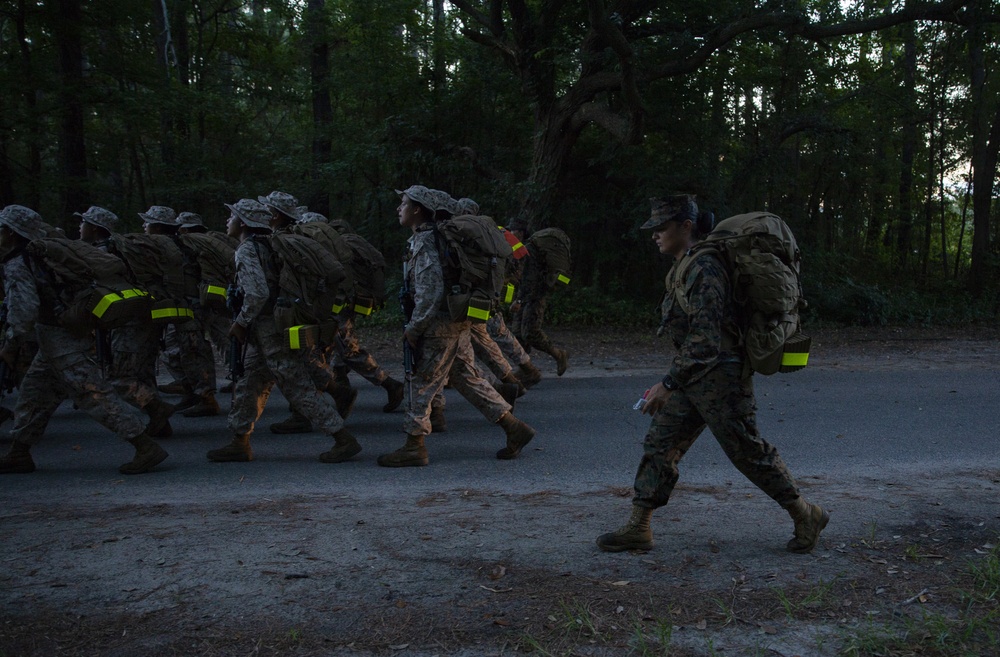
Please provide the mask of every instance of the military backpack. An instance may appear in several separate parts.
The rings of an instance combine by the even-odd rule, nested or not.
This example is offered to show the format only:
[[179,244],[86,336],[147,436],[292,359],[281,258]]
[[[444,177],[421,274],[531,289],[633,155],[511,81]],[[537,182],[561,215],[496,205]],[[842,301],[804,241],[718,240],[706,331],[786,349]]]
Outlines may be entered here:
[[499,301],[503,291],[508,260],[512,258],[512,249],[494,220],[486,216],[460,215],[435,223],[435,237],[444,272],[446,288],[446,309],[453,321],[486,322]]
[[228,287],[235,279],[235,247],[226,239],[220,239],[219,233],[187,233],[178,236],[178,242],[188,259],[196,264],[198,297],[200,306],[225,315],[227,311]]
[[305,325],[336,326],[335,315],[346,305],[352,290],[346,285],[349,280],[344,267],[327,248],[315,240],[303,235],[286,232],[270,236],[269,241],[278,275],[278,293],[274,307],[274,316],[279,328],[287,329],[296,326]]
[[570,240],[567,234],[559,228],[551,227],[533,232],[525,241],[529,252],[536,261],[536,266],[542,267],[546,274],[546,284],[549,289],[555,287],[557,283],[566,285],[570,284],[570,275],[572,268]]
[[193,300],[197,297],[197,279],[189,266],[184,253],[171,236],[162,235],[132,234],[112,234],[111,241],[115,254],[124,261],[131,279],[150,293],[152,303],[150,313],[152,322],[164,324],[185,322],[194,318]]
[[668,288],[672,288],[675,299],[686,314],[691,312],[684,288],[687,269],[698,254],[706,252],[716,253],[726,268],[739,317],[739,341],[751,369],[764,375],[800,370],[807,365],[811,339],[800,332],[800,310],[806,307],[800,280],[801,255],[791,230],[783,220],[771,213],[757,212],[730,217],[722,221],[675,266],[668,277]]

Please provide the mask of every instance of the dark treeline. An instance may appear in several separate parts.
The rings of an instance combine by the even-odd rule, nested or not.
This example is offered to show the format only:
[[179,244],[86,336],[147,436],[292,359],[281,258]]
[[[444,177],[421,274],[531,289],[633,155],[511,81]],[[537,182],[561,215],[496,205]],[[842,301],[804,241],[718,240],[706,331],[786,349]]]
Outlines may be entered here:
[[996,3],[988,0],[891,3],[797,0],[664,3],[648,0],[150,0],[1,0],[0,10],[0,203],[36,207],[47,220],[75,232],[73,213],[97,203],[139,226],[136,212],[157,203],[200,213],[221,228],[227,202],[280,189],[294,194],[313,211],[345,219],[397,261],[407,236],[395,223],[396,189],[418,182],[477,200],[497,221],[562,226],[574,240],[574,287],[582,305],[601,299],[653,300],[666,267],[636,228],[649,213],[648,197],[675,191],[693,192],[719,217],[764,208],[787,219],[806,253],[806,287],[819,317],[839,321],[937,320],[961,306],[965,319],[995,315],[998,233],[993,216],[1000,126]]

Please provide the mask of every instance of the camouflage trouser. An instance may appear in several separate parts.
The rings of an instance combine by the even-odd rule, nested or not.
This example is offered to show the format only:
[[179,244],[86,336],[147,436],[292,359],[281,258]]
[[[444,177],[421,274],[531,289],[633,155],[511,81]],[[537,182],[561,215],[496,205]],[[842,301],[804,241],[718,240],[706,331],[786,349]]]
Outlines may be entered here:
[[406,384],[404,430],[409,434],[429,435],[431,431],[429,416],[431,407],[443,404],[443,398],[435,400],[440,394],[447,381],[493,424],[512,409],[479,374],[475,366],[468,322],[455,323],[446,317],[437,317],[423,336],[419,361],[412,376],[412,399],[410,383]]
[[229,428],[236,434],[249,434],[262,413],[273,386],[277,384],[289,403],[311,421],[315,429],[332,435],[344,427],[344,421],[337,412],[332,398],[323,392],[318,391],[303,360],[302,355],[289,349],[284,340],[284,332],[276,328],[273,318],[259,316],[254,322],[248,339],[250,343],[245,360],[245,376],[237,381],[234,389],[232,406],[228,419]]
[[711,430],[728,458],[749,480],[783,507],[788,507],[800,496],[792,477],[776,449],[760,437],[755,418],[755,401],[751,377],[742,377],[742,363],[726,363],[718,366],[696,382],[672,393],[667,403],[653,418],[644,442],[644,453],[635,478],[633,503],[637,506],[655,509],[666,504],[679,476],[678,463],[706,426]]
[[340,323],[340,335],[341,343],[333,353],[333,366],[346,366],[374,385],[381,386],[389,376],[370,353],[362,347],[355,333],[353,311],[349,311],[338,316]]
[[543,296],[537,299],[524,300],[512,319],[511,328],[525,350],[530,351],[531,347],[552,355],[555,349],[553,344],[547,335],[542,329],[547,298]]
[[125,440],[130,440],[143,432],[145,427],[141,414],[117,395],[112,386],[104,377],[92,355],[93,337],[88,335],[81,338],[60,327],[37,324],[36,331],[39,341],[39,348],[20,385],[20,393],[15,409],[14,425],[9,434],[13,440],[32,445],[40,440],[50,419],[63,400],[70,398],[95,420]]
[[211,343],[205,338],[206,322],[197,318],[189,321],[170,325],[165,333],[166,349],[164,353],[166,365],[174,377],[191,387],[193,393],[201,396],[216,392],[216,375],[215,356]]
[[509,330],[501,313],[497,312],[491,316],[486,325],[488,332],[500,349],[503,354],[509,361],[514,363],[519,366],[524,365],[530,362],[530,357],[524,349],[521,344],[511,331]]
[[472,323],[470,329],[470,339],[476,358],[483,363],[501,380],[513,371],[497,343],[489,334],[486,323]]
[[134,322],[111,332],[112,363],[108,370],[108,378],[121,398],[139,408],[143,408],[158,397],[155,376],[155,370],[162,327],[146,322]]

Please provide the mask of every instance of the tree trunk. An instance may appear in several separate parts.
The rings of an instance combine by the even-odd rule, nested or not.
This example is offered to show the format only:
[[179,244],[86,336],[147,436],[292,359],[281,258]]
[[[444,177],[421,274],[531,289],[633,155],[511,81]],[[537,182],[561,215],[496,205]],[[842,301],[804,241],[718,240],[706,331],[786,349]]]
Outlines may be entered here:
[[59,144],[60,160],[63,183],[63,215],[69,217],[74,212],[86,210],[88,202],[86,145],[85,140],[83,89],[83,50],[81,30],[82,12],[80,0],[54,0],[51,5],[53,12],[53,32],[58,49],[61,86],[59,94],[60,103],[59,112]]
[[915,82],[916,76],[916,49],[914,29],[912,23],[902,27],[904,42],[903,75],[903,101],[905,108],[900,159],[900,173],[898,193],[899,205],[897,216],[896,249],[900,265],[905,268],[909,261],[909,256],[912,244],[913,209],[912,205],[913,183],[913,170],[917,139]]
[[311,176],[318,191],[309,199],[308,204],[311,210],[327,216],[330,212],[330,196],[326,181],[325,170],[332,161],[332,142],[330,136],[330,129],[332,122],[332,107],[330,89],[329,41],[325,27],[325,0],[309,0],[306,13],[307,32],[311,46],[310,69],[313,118],[312,163]]
[[[969,28],[969,52],[971,67],[971,94],[973,115],[971,121],[972,147],[973,229],[969,283],[970,289],[977,295],[982,293],[989,282],[989,269],[988,265],[992,196],[997,167],[997,138],[990,140],[992,118],[992,131],[1000,130],[1000,107],[995,107],[997,101],[986,92],[986,68],[984,48],[984,25],[977,20]],[[981,11],[980,2],[974,2],[973,8],[977,15]]]

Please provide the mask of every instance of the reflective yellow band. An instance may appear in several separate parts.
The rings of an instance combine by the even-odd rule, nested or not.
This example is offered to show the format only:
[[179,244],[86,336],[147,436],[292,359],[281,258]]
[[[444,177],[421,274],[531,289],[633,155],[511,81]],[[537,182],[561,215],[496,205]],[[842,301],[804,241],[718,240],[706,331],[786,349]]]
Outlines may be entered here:
[[289,345],[290,349],[295,350],[300,349],[300,340],[299,331],[305,325],[299,325],[288,328],[289,341]]
[[471,305],[468,306],[467,316],[474,319],[478,319],[486,322],[489,318],[489,310],[485,309],[477,308]]
[[345,306],[345,304],[334,304],[332,307],[332,311],[334,314],[338,314],[344,310]]
[[118,301],[122,301],[124,299],[116,293],[111,293],[102,297],[99,302],[92,311],[92,314],[101,319],[105,313],[112,304]]
[[809,354],[808,352],[800,353],[788,352],[790,353],[783,353],[782,358],[781,365],[787,367],[804,367],[807,365]]
[[567,276],[563,274],[559,274],[557,277],[558,281],[564,284],[569,284],[571,279]]
[[134,288],[124,290],[119,293],[123,299],[135,298],[139,297],[148,296],[148,292],[144,290]]
[[206,288],[207,293],[212,294],[219,295],[223,297],[223,298],[227,298],[227,292],[226,288],[218,286],[211,285],[207,285]]
[[515,285],[507,283],[505,287],[504,299],[504,303],[510,304],[513,300],[515,289]]
[[186,317],[193,318],[194,314],[193,310],[189,308],[172,307],[168,308],[153,309],[151,312],[151,318],[155,320],[173,317]]
[[519,240],[516,244],[512,245],[512,251],[516,251],[519,249],[524,248],[524,245]]
[[373,311],[373,306],[364,306],[355,304],[353,309],[357,313],[365,316],[369,316]]

